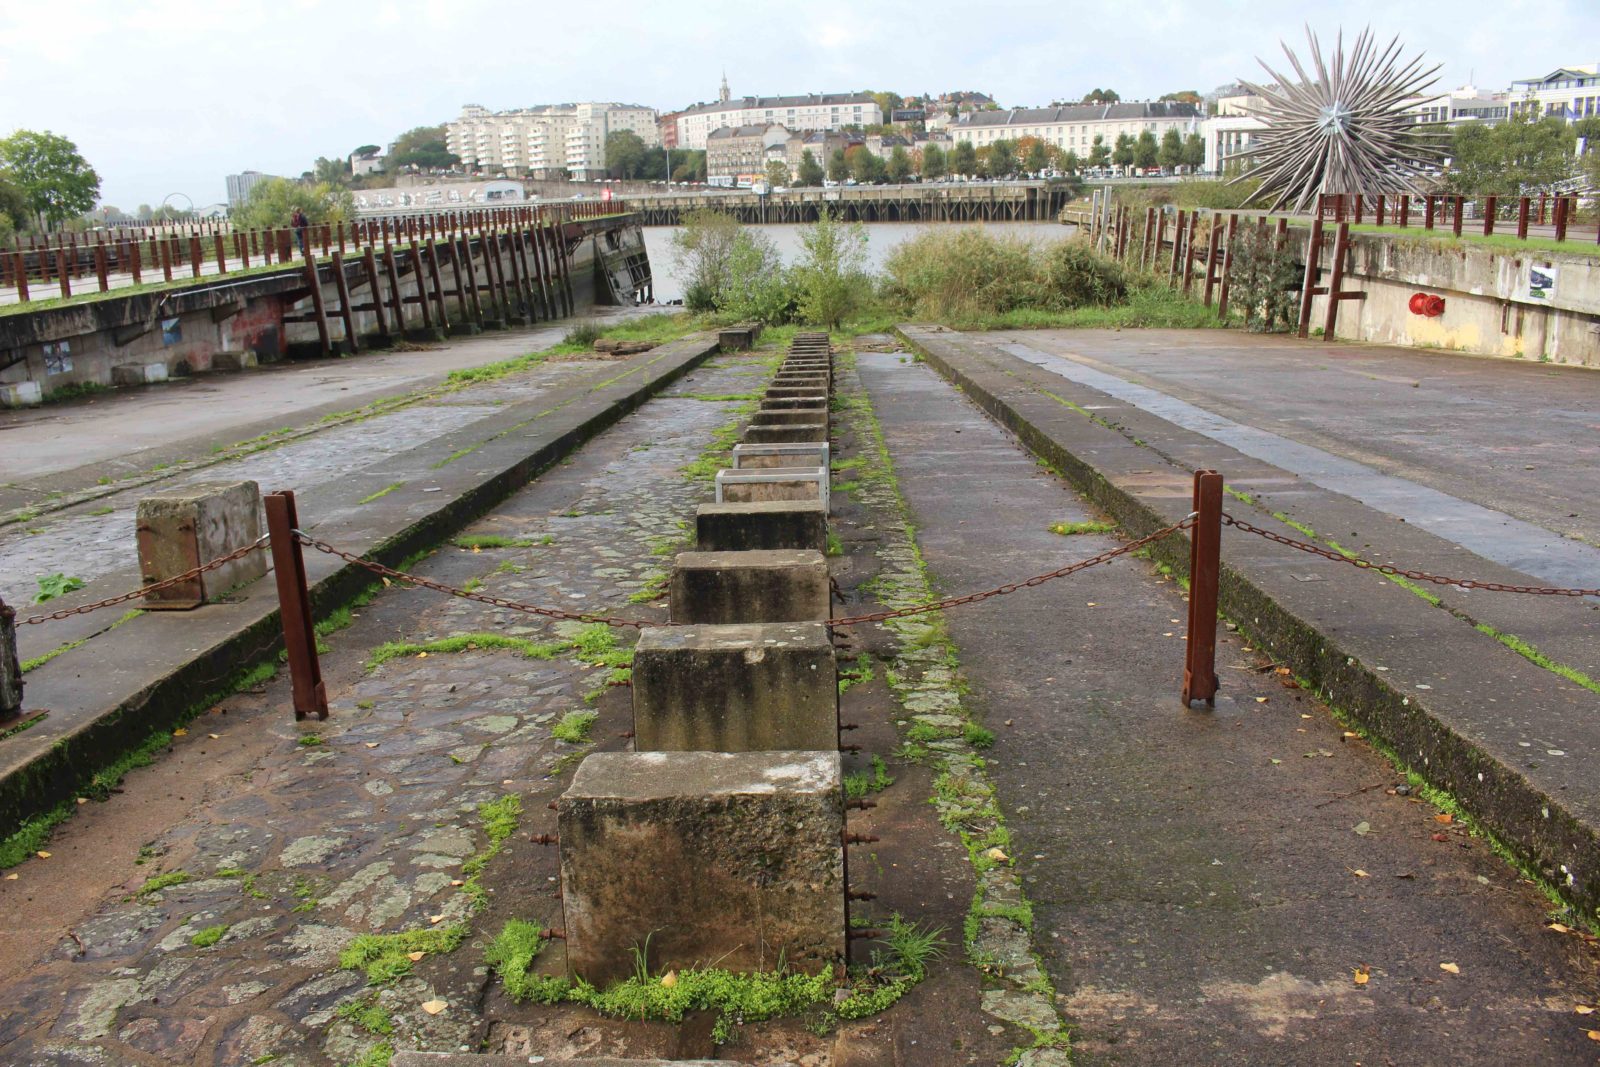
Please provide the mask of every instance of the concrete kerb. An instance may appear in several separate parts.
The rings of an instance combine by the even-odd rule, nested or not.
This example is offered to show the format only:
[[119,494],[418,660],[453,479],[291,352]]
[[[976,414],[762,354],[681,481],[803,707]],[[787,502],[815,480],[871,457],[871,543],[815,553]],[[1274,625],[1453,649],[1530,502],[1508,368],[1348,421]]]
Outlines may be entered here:
[[[256,582],[237,593],[235,602],[209,606],[197,612],[143,616],[95,638],[96,663],[91,677],[82,674],[82,657],[64,655],[29,673],[29,708],[49,708],[52,714],[30,729],[0,743],[0,836],[80,793],[96,773],[162,730],[183,723],[259,669],[276,662],[282,643],[276,596],[270,582]],[[434,479],[444,491],[430,498],[426,515],[400,509],[403,520],[385,529],[365,517],[347,530],[314,525],[318,499],[343,499],[368,473],[361,470],[301,496],[301,512],[315,533],[391,567],[439,544],[718,351],[708,337],[690,337],[641,354],[622,372],[613,364],[605,383],[574,385],[573,403],[551,411],[541,432],[504,435],[475,450],[476,472],[459,463],[442,468]],[[348,601],[373,583],[369,572],[320,553],[306,553],[314,609],[320,618]],[[152,641],[153,626],[164,627],[159,641]],[[433,442],[420,448],[448,448],[448,442]]]
[[[1600,912],[1600,800],[1560,763],[1533,761],[1521,769],[1476,731],[1461,726],[1471,718],[1472,696],[1401,690],[1393,639],[1354,627],[1332,628],[1314,618],[1325,612],[1303,592],[1334,585],[1343,578],[1294,589],[1272,588],[1284,575],[1281,565],[1252,558],[1253,546],[1224,539],[1220,610],[1333,706],[1431,784],[1454,797],[1460,807],[1587,917]],[[1131,443],[1123,434],[1043,401],[1025,383],[1037,373],[1041,387],[1070,391],[1073,384],[1021,362],[1001,368],[980,343],[907,324],[896,329],[901,339],[1032,451],[1062,472],[1074,486],[1136,538],[1179,520],[1188,510],[1187,473],[1173,468],[1170,477],[1152,478],[1149,468],[1126,480],[1106,464],[1107,452]],[[1520,691],[1557,730],[1577,729],[1593,720],[1593,694],[1537,669],[1539,687]],[[1455,664],[1459,672],[1514,677],[1522,658],[1485,637],[1483,649]],[[1425,637],[1449,616],[1407,593],[1387,610],[1404,618],[1394,626]],[[1188,540],[1174,537],[1152,545],[1152,558],[1187,576]],[[1097,439],[1075,450],[1044,426],[1065,412],[1082,425],[1075,432]],[[1411,654],[1434,656],[1442,639],[1408,641]],[[1451,637],[1466,634],[1464,625],[1452,619]]]

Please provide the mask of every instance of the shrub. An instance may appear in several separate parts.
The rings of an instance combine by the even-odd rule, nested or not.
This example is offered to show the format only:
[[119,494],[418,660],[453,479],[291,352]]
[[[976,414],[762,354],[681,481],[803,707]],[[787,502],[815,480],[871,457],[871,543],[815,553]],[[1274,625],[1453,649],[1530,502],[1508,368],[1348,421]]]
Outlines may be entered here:
[[828,210],[821,210],[816,223],[800,231],[801,256],[794,269],[800,315],[806,323],[834,329],[846,318],[865,304],[870,296],[873,284],[865,269],[867,258],[867,239],[864,227],[860,223],[844,224]]
[[1247,329],[1256,332],[1271,332],[1287,329],[1298,321],[1299,299],[1303,276],[1296,252],[1287,241],[1280,242],[1271,230],[1252,224],[1242,224],[1238,232],[1232,250],[1232,264],[1230,270],[1230,300],[1243,314]]
[[885,262],[885,295],[908,313],[921,317],[964,319],[979,315],[1001,313],[1025,306],[1036,306],[1043,294],[1032,244],[1012,236],[996,237],[980,227],[930,230],[894,248]]
[[1045,283],[1058,306],[1067,309],[1086,306],[1109,306],[1123,302],[1127,296],[1127,280],[1120,264],[1095,252],[1086,238],[1077,238],[1057,242],[1049,247],[1043,255]]

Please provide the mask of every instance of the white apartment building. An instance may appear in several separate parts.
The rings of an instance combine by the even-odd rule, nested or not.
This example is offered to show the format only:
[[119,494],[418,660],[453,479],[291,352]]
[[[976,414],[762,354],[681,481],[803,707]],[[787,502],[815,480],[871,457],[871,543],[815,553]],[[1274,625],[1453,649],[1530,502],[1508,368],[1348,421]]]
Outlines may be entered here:
[[676,118],[677,148],[706,149],[708,136],[715,130],[732,127],[781,125],[792,131],[838,130],[844,127],[881,124],[885,121],[881,108],[871,95],[864,93],[811,94],[799,96],[754,97],[732,98],[724,78],[717,103],[698,104],[679,113]]
[[1512,81],[1510,95],[1513,114],[1529,110],[1541,117],[1554,115],[1570,121],[1600,114],[1600,62],[1560,68],[1542,77]]
[[1014,141],[1028,136],[1086,157],[1098,135],[1109,150],[1123,133],[1135,138],[1148,131],[1160,141],[1168,129],[1176,129],[1182,137],[1199,130],[1202,115],[1194,104],[1174,102],[1125,102],[1105,105],[1095,104],[973,112],[948,125],[947,131],[954,142],[968,142],[981,149],[999,140]]
[[603,175],[605,139],[613,132],[627,129],[639,135],[648,148],[661,145],[655,109],[609,102],[552,105],[494,112],[476,105],[465,106],[460,117],[447,125],[447,147],[469,168],[548,178],[567,170],[575,178],[595,178]]

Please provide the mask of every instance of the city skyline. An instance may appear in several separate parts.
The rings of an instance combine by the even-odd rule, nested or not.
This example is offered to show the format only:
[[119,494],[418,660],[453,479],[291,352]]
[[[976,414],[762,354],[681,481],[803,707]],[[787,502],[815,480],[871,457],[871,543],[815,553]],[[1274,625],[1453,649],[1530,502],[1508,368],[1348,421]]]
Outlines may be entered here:
[[[273,6],[259,0],[208,6],[192,0],[159,0],[134,12],[104,0],[68,0],[52,6],[12,5],[0,12],[0,92],[15,104],[0,121],[0,135],[16,128],[47,129],[73,140],[102,177],[102,202],[129,211],[180,192],[199,205],[224,200],[224,175],[249,170],[298,175],[318,156],[337,157],[367,143],[384,144],[408,128],[450,121],[468,101],[494,110],[568,101],[616,99],[668,111],[715,99],[724,68],[734,96],[867,89],[910,93],[970,89],[989,93],[1003,106],[1049,104],[1102,86],[1132,101],[1189,88],[1204,93],[1241,77],[1260,77],[1256,55],[1273,60],[1280,40],[1303,39],[1302,18],[1264,0],[1228,0],[1202,8],[1169,0],[1128,0],[1109,24],[1104,6],[1003,4],[982,11],[941,3],[887,5],[864,12],[840,3],[761,9],[714,0],[688,14],[630,2],[596,24],[565,12],[509,12],[479,0],[413,0],[356,8],[313,0]],[[1376,0],[1356,0],[1311,27],[1326,39],[1370,25],[1379,38],[1394,34],[1441,65],[1440,90],[1468,83],[1495,90],[1562,65],[1600,61],[1551,39],[1600,42],[1600,11],[1578,0],[1466,0],[1455,6],[1450,37],[1425,33]],[[412,70],[420,39],[440,58],[436,66]],[[764,11],[780,34],[768,42],[759,32]]]

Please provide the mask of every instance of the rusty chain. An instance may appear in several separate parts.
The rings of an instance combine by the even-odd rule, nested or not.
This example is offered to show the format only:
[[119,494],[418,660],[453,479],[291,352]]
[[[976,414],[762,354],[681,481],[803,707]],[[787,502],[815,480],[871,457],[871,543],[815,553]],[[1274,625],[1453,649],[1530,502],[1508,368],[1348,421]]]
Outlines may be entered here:
[[1020,581],[1006,584],[984,591],[946,598],[928,603],[856,616],[827,620],[830,627],[884,621],[974,603],[1041,585],[1049,581],[1100,565],[1195,525],[1196,515],[1192,513],[1182,520],[1129,543],[1052,571]]
[[498,608],[559,620],[606,624],[613,627],[641,629],[662,624],[648,620],[625,619],[590,613],[573,612],[556,608],[544,608],[456,588],[383,565],[311,537],[300,530],[293,530],[302,544],[367,570],[382,577]]
[[1569,597],[1600,596],[1600,589],[1538,587],[1447,577],[1423,571],[1404,569],[1387,564],[1382,564],[1301,541],[1259,527],[1224,512],[1222,518],[1223,524],[1306,553],[1389,576],[1470,590]]
[[269,539],[269,535],[263,535],[255,541],[223,556],[162,581],[117,596],[92,603],[18,620],[17,625],[33,625],[88,613],[142,598],[150,594],[191,580],[205,573],[217,569],[264,547]]

